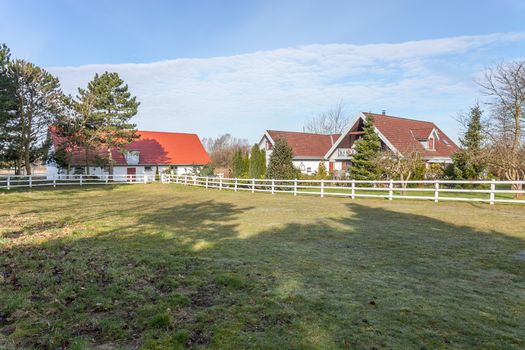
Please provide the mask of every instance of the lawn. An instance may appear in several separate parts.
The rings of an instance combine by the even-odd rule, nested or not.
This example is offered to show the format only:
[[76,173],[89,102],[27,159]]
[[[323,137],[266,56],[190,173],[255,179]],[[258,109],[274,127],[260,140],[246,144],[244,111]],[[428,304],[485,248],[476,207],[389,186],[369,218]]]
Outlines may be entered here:
[[211,190],[175,185],[142,185],[48,189],[0,192],[0,349],[128,349],[227,348],[310,349],[427,349],[446,348],[521,349],[525,348],[525,210],[523,206],[399,200],[325,198]]

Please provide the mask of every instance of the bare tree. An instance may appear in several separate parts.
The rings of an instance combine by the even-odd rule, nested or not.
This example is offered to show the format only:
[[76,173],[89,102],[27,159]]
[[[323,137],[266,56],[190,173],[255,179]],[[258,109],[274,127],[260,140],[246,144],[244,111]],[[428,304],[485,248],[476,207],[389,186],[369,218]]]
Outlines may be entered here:
[[[485,150],[485,157],[489,165],[497,175],[511,181],[521,181],[525,179],[525,79],[525,60],[500,64],[487,70],[483,81],[479,83],[488,99],[487,103],[490,107],[491,113],[487,131],[489,142]],[[522,190],[522,184],[516,184],[512,187],[517,190]],[[522,194],[516,196],[521,199]]]
[[233,157],[236,151],[240,149],[245,152],[247,152],[249,148],[249,144],[246,139],[236,138],[229,134],[224,134],[214,138],[203,138],[202,142],[210,156],[214,165],[218,167],[230,167],[232,163]]
[[[383,177],[387,179],[406,181],[412,180],[418,173],[424,173],[425,165],[420,153],[416,150],[409,151],[403,153],[405,154],[396,153],[389,151],[383,152],[376,157],[374,161],[382,174]],[[403,195],[407,194],[405,190],[407,186],[407,182],[401,182],[402,194]]]
[[305,124],[304,129],[308,132],[320,134],[335,134],[342,133],[349,123],[350,122],[350,118],[346,112],[345,104],[341,101],[333,106],[325,112],[324,112],[313,118]]

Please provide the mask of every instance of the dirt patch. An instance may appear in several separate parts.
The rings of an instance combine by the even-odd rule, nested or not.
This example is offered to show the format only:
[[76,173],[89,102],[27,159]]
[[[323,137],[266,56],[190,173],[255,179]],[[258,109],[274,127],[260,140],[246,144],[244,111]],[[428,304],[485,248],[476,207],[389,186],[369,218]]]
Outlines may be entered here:
[[219,294],[221,289],[220,286],[213,283],[202,285],[198,287],[196,292],[191,295],[191,307],[200,308],[204,308],[211,307]]

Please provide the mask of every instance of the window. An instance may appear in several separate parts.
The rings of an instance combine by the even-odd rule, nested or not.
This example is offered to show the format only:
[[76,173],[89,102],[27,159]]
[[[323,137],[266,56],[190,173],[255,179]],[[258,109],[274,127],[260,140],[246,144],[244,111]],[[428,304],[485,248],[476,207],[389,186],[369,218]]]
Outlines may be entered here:
[[299,168],[301,171],[305,171],[305,167],[304,163],[301,162]]
[[272,144],[268,141],[266,141],[266,150],[272,150]]
[[150,166],[145,166],[144,170],[147,171],[152,171],[152,167]]
[[308,167],[307,169],[307,173],[310,173],[311,171],[311,167]]

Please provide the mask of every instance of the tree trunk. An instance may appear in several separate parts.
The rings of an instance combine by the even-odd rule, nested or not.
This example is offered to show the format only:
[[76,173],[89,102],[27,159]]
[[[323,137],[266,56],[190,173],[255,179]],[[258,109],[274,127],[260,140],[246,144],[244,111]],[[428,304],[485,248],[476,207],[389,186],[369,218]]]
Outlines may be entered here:
[[109,175],[113,175],[113,161],[112,157],[111,148],[108,148],[108,152],[109,168]]
[[[523,185],[521,184],[513,184],[512,187],[512,189],[516,191],[520,191],[523,190]],[[515,195],[515,199],[519,200],[523,199],[523,193],[516,193]]]

